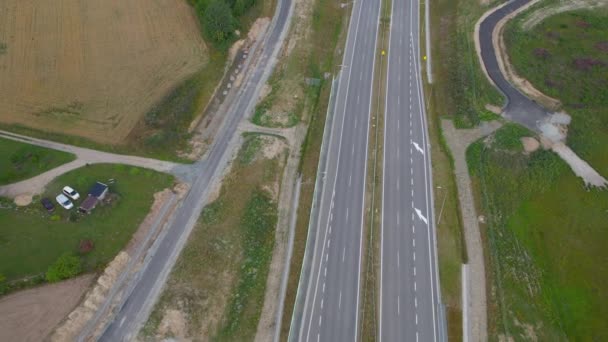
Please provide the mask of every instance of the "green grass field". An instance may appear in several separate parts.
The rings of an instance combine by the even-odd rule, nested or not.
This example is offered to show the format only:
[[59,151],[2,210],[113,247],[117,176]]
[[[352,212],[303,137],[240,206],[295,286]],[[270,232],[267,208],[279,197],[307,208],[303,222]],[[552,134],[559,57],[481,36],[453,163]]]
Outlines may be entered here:
[[[491,324],[493,335],[508,333],[517,340],[535,336],[540,340],[608,340],[608,329],[605,323],[608,311],[604,305],[608,300],[604,287],[608,280],[606,269],[608,234],[608,192],[595,189],[587,190],[581,180],[575,177],[567,165],[551,152],[538,151],[529,156],[522,154],[518,138],[527,134],[524,129],[509,125],[498,132],[490,148],[482,142],[475,143],[468,149],[468,160],[488,223],[485,234],[491,256],[492,267],[491,280],[496,289],[490,299],[496,313]],[[605,150],[608,139],[608,93],[606,89],[608,75],[608,14],[606,10],[568,12],[549,17],[528,32],[519,26],[526,14],[509,24],[505,36],[511,59],[517,71],[543,92],[562,101],[563,107],[573,118],[568,135],[568,145],[606,177],[608,173],[608,161]]]
[[9,184],[33,177],[44,172],[71,161],[76,158],[73,154],[57,151],[36,146],[11,140],[0,138],[0,185]]
[[603,288],[608,279],[608,274],[605,270],[608,253],[604,247],[608,242],[607,227],[608,191],[585,190],[583,183],[555,153],[541,150],[528,156],[522,153],[519,137],[531,135],[525,129],[514,125],[507,125],[496,133],[493,144],[488,147],[482,140],[475,143],[467,150],[467,156],[476,189],[481,198],[482,212],[488,219],[488,225],[481,225],[489,250],[492,269],[489,273],[494,291],[489,295],[496,314],[491,318],[491,335],[508,334],[519,340],[527,340],[535,335],[540,341],[571,340],[605,340],[608,336],[605,320],[608,311],[604,305],[608,298]]
[[[80,241],[88,238],[94,242],[94,249],[83,257],[84,271],[93,271],[102,267],[114,257],[128,242],[140,223],[147,214],[153,201],[153,193],[171,186],[173,181],[171,176],[144,169],[121,165],[97,164],[78,169],[60,176],[49,185],[44,196],[51,198],[56,206],[55,213],[49,214],[45,211],[37,200],[27,207],[17,208],[8,200],[2,199],[0,213],[0,273],[6,276],[8,281],[43,273],[64,252],[77,252]],[[98,205],[90,215],[80,216],[74,223],[70,218],[70,213],[76,213],[75,208],[68,212],[57,204],[54,199],[64,185],[71,185],[82,195],[78,203],[83,200],[91,186],[97,181],[107,182],[111,177],[117,181],[109,187],[115,199],[109,205]]]

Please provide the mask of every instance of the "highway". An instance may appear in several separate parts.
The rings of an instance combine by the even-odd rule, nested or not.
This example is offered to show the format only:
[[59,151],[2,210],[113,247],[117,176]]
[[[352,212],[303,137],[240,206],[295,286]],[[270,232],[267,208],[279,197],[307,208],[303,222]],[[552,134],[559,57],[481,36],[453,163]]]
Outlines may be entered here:
[[292,11],[292,0],[280,0],[277,5],[277,9],[265,41],[260,43],[261,55],[258,64],[251,71],[248,78],[228,112],[207,157],[202,163],[201,171],[194,180],[189,192],[175,214],[155,253],[151,257],[137,278],[129,297],[116,315],[113,321],[106,329],[100,339],[102,341],[122,341],[134,339],[139,329],[147,318],[173,265],[200,213],[207,199],[209,186],[213,180],[220,176],[224,167],[238,145],[234,143],[238,124],[245,116],[251,113],[261,87],[266,81],[272,69],[279,49],[282,44]]
[[379,341],[441,341],[441,337],[435,237],[429,145],[421,85],[419,37],[419,3],[415,0],[393,0],[391,13],[385,106],[381,233],[381,258]]
[[336,97],[333,122],[329,138],[325,176],[321,191],[320,208],[314,246],[306,246],[314,249],[310,276],[300,280],[305,290],[305,304],[301,314],[296,312],[298,331],[290,336],[299,341],[358,341],[358,332],[360,295],[364,205],[367,156],[374,74],[375,57],[380,54],[376,51],[380,9],[380,0],[356,0],[353,4],[342,68]]

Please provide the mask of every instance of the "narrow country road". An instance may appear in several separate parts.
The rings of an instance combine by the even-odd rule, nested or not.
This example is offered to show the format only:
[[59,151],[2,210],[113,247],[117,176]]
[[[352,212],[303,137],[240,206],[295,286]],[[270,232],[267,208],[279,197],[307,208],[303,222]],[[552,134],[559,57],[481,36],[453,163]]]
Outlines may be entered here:
[[150,158],[129,155],[125,155],[106,152],[80,147],[42,139],[34,138],[6,131],[0,130],[0,138],[3,138],[25,143],[65,152],[74,154],[81,162],[88,163],[112,163],[123,164],[152,169],[160,172],[169,173],[189,181],[191,165],[182,164]]
[[71,162],[61,165],[31,178],[11,184],[0,186],[0,196],[11,198],[24,194],[31,195],[36,195],[41,194],[46,186],[55,178],[65,173],[84,166],[88,164],[107,163],[122,164],[146,168],[174,175],[181,181],[186,182],[190,182],[196,173],[197,167],[199,170],[203,162],[199,162],[191,165],[183,164],[143,157],[111,153],[69,145],[51,141],[29,137],[5,131],[0,130],[0,137],[3,138],[69,153],[76,155],[76,159]]
[[357,341],[359,337],[359,317],[363,228],[367,156],[374,74],[375,57],[380,53],[376,50],[378,34],[381,0],[356,0],[353,4],[342,69],[340,76],[335,105],[333,122],[329,136],[328,155],[321,192],[320,206],[314,246],[309,244],[306,249],[313,249],[311,272],[299,281],[305,296],[302,312],[296,312],[291,338],[300,341]]
[[[191,188],[166,229],[166,235],[159,237],[155,250],[127,291],[127,299],[120,308],[113,321],[105,330],[100,341],[128,341],[133,340],[150,313],[160,294],[161,289],[168,277],[169,273],[195,224],[201,211],[207,200],[209,189],[212,182],[220,177],[230,158],[238,146],[235,142],[240,139],[237,133],[238,124],[252,112],[261,88],[268,78],[274,66],[278,52],[284,40],[286,29],[289,25],[293,8],[293,0],[279,0],[275,15],[264,40],[259,44],[260,54],[258,62],[248,71],[248,77],[228,111],[205,161],[193,182]],[[80,340],[86,340],[85,335]]]

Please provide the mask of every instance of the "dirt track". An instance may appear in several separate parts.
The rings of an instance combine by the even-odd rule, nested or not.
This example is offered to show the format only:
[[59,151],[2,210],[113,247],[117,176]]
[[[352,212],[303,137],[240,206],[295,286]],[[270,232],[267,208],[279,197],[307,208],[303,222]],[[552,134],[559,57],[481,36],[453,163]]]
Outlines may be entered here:
[[0,302],[0,341],[43,341],[59,322],[76,306],[93,280],[94,276],[90,274],[55,284],[43,286],[15,293],[2,298]]
[[206,49],[200,34],[196,16],[185,0],[5,0],[0,2],[0,41],[6,48],[0,59],[0,122],[21,124],[39,129],[82,136],[104,143],[118,143],[125,138],[146,111],[180,81],[202,67],[207,61]]

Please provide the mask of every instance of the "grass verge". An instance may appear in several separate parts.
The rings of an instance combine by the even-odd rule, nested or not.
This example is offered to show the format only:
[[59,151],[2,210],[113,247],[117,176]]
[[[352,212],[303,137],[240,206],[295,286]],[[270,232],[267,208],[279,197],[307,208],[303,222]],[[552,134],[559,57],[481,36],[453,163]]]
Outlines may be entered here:
[[366,182],[364,226],[365,238],[362,253],[363,266],[361,272],[362,282],[361,323],[360,332],[362,341],[374,341],[378,338],[379,324],[380,297],[381,247],[381,240],[382,202],[383,186],[382,182],[384,159],[384,121],[387,73],[388,65],[388,55],[379,51],[388,52],[391,14],[391,0],[382,0],[381,5],[377,46],[375,50],[377,54],[374,70],[374,92],[372,97],[371,110],[367,167],[367,177]]
[[[277,201],[269,191],[278,187],[284,162],[284,153],[270,159],[264,159],[262,149],[269,143],[280,139],[249,134],[224,182],[218,198],[204,208],[200,218],[174,268],[159,301],[142,332],[143,338],[153,340],[158,338],[174,336],[196,340],[237,341],[252,340],[255,335],[263,302],[267,275],[274,245],[274,230],[277,219]],[[172,328],[163,328],[162,320],[172,323]],[[178,331],[179,324],[183,324],[184,330]]]
[[[429,134],[431,146],[437,237],[439,275],[443,302],[446,307],[449,341],[462,341],[461,265],[467,261],[458,193],[455,179],[453,158],[442,134],[440,120],[445,117],[453,119],[456,126],[461,128],[474,126],[485,120],[490,120],[496,117],[485,108],[486,104],[500,105],[503,100],[499,94],[488,82],[480,67],[474,45],[474,25],[483,13],[495,5],[495,2],[483,5],[477,0],[460,0],[455,1],[441,0],[430,3],[431,48],[433,67],[433,84],[424,83]],[[426,80],[426,64],[422,63],[422,75]],[[421,12],[421,23],[425,22]],[[421,10],[426,5],[421,2]]]
[[350,7],[341,8],[340,3],[328,0],[306,0],[296,6],[293,23],[290,31],[288,40],[283,52],[283,58],[279,62],[268,82],[268,93],[257,105],[252,121],[258,125],[272,127],[292,127],[302,121],[309,122],[311,114],[311,109],[316,107],[321,90],[328,82],[327,76],[335,71],[334,52],[343,30],[343,15]]
[[84,196],[95,181],[104,181],[113,178],[116,182],[110,185],[111,202],[99,205],[90,215],[83,216],[76,213],[76,208],[69,211],[65,210],[56,203],[55,213],[48,214],[36,200],[31,205],[24,207],[17,207],[9,200],[0,198],[0,273],[6,276],[9,282],[44,273],[51,264],[61,255],[66,252],[79,253],[79,243],[83,240],[93,241],[94,247],[89,253],[82,255],[83,271],[95,271],[102,268],[125,246],[148,212],[153,201],[153,194],[172,185],[173,180],[171,176],[144,169],[121,165],[95,164],[71,171],[59,177],[49,184],[43,196],[54,199],[64,185],[70,185],[80,192],[81,198],[77,203],[83,200]]
[[223,76],[227,59],[227,52],[209,47],[209,62],[197,72],[168,93],[161,101],[148,111],[127,138],[128,152],[168,160],[183,159],[176,156],[176,151],[186,151],[188,147],[188,140],[190,136],[188,130],[191,123],[205,108],[212,98],[216,87],[220,82]]
[[492,1],[488,4],[482,5],[480,0],[439,0],[431,3],[432,38],[433,70],[434,81],[432,93],[427,93],[436,104],[438,113],[451,115],[454,119],[455,125],[460,128],[476,126],[479,122],[487,117],[491,117],[491,112],[484,108],[486,104],[501,105],[504,100],[496,89],[490,84],[480,68],[480,64],[475,49],[473,32],[476,22],[485,11],[496,5],[497,1]]
[[9,184],[30,178],[40,174],[61,165],[75,160],[75,155],[68,153],[49,149],[7,139],[0,138],[0,185]]

